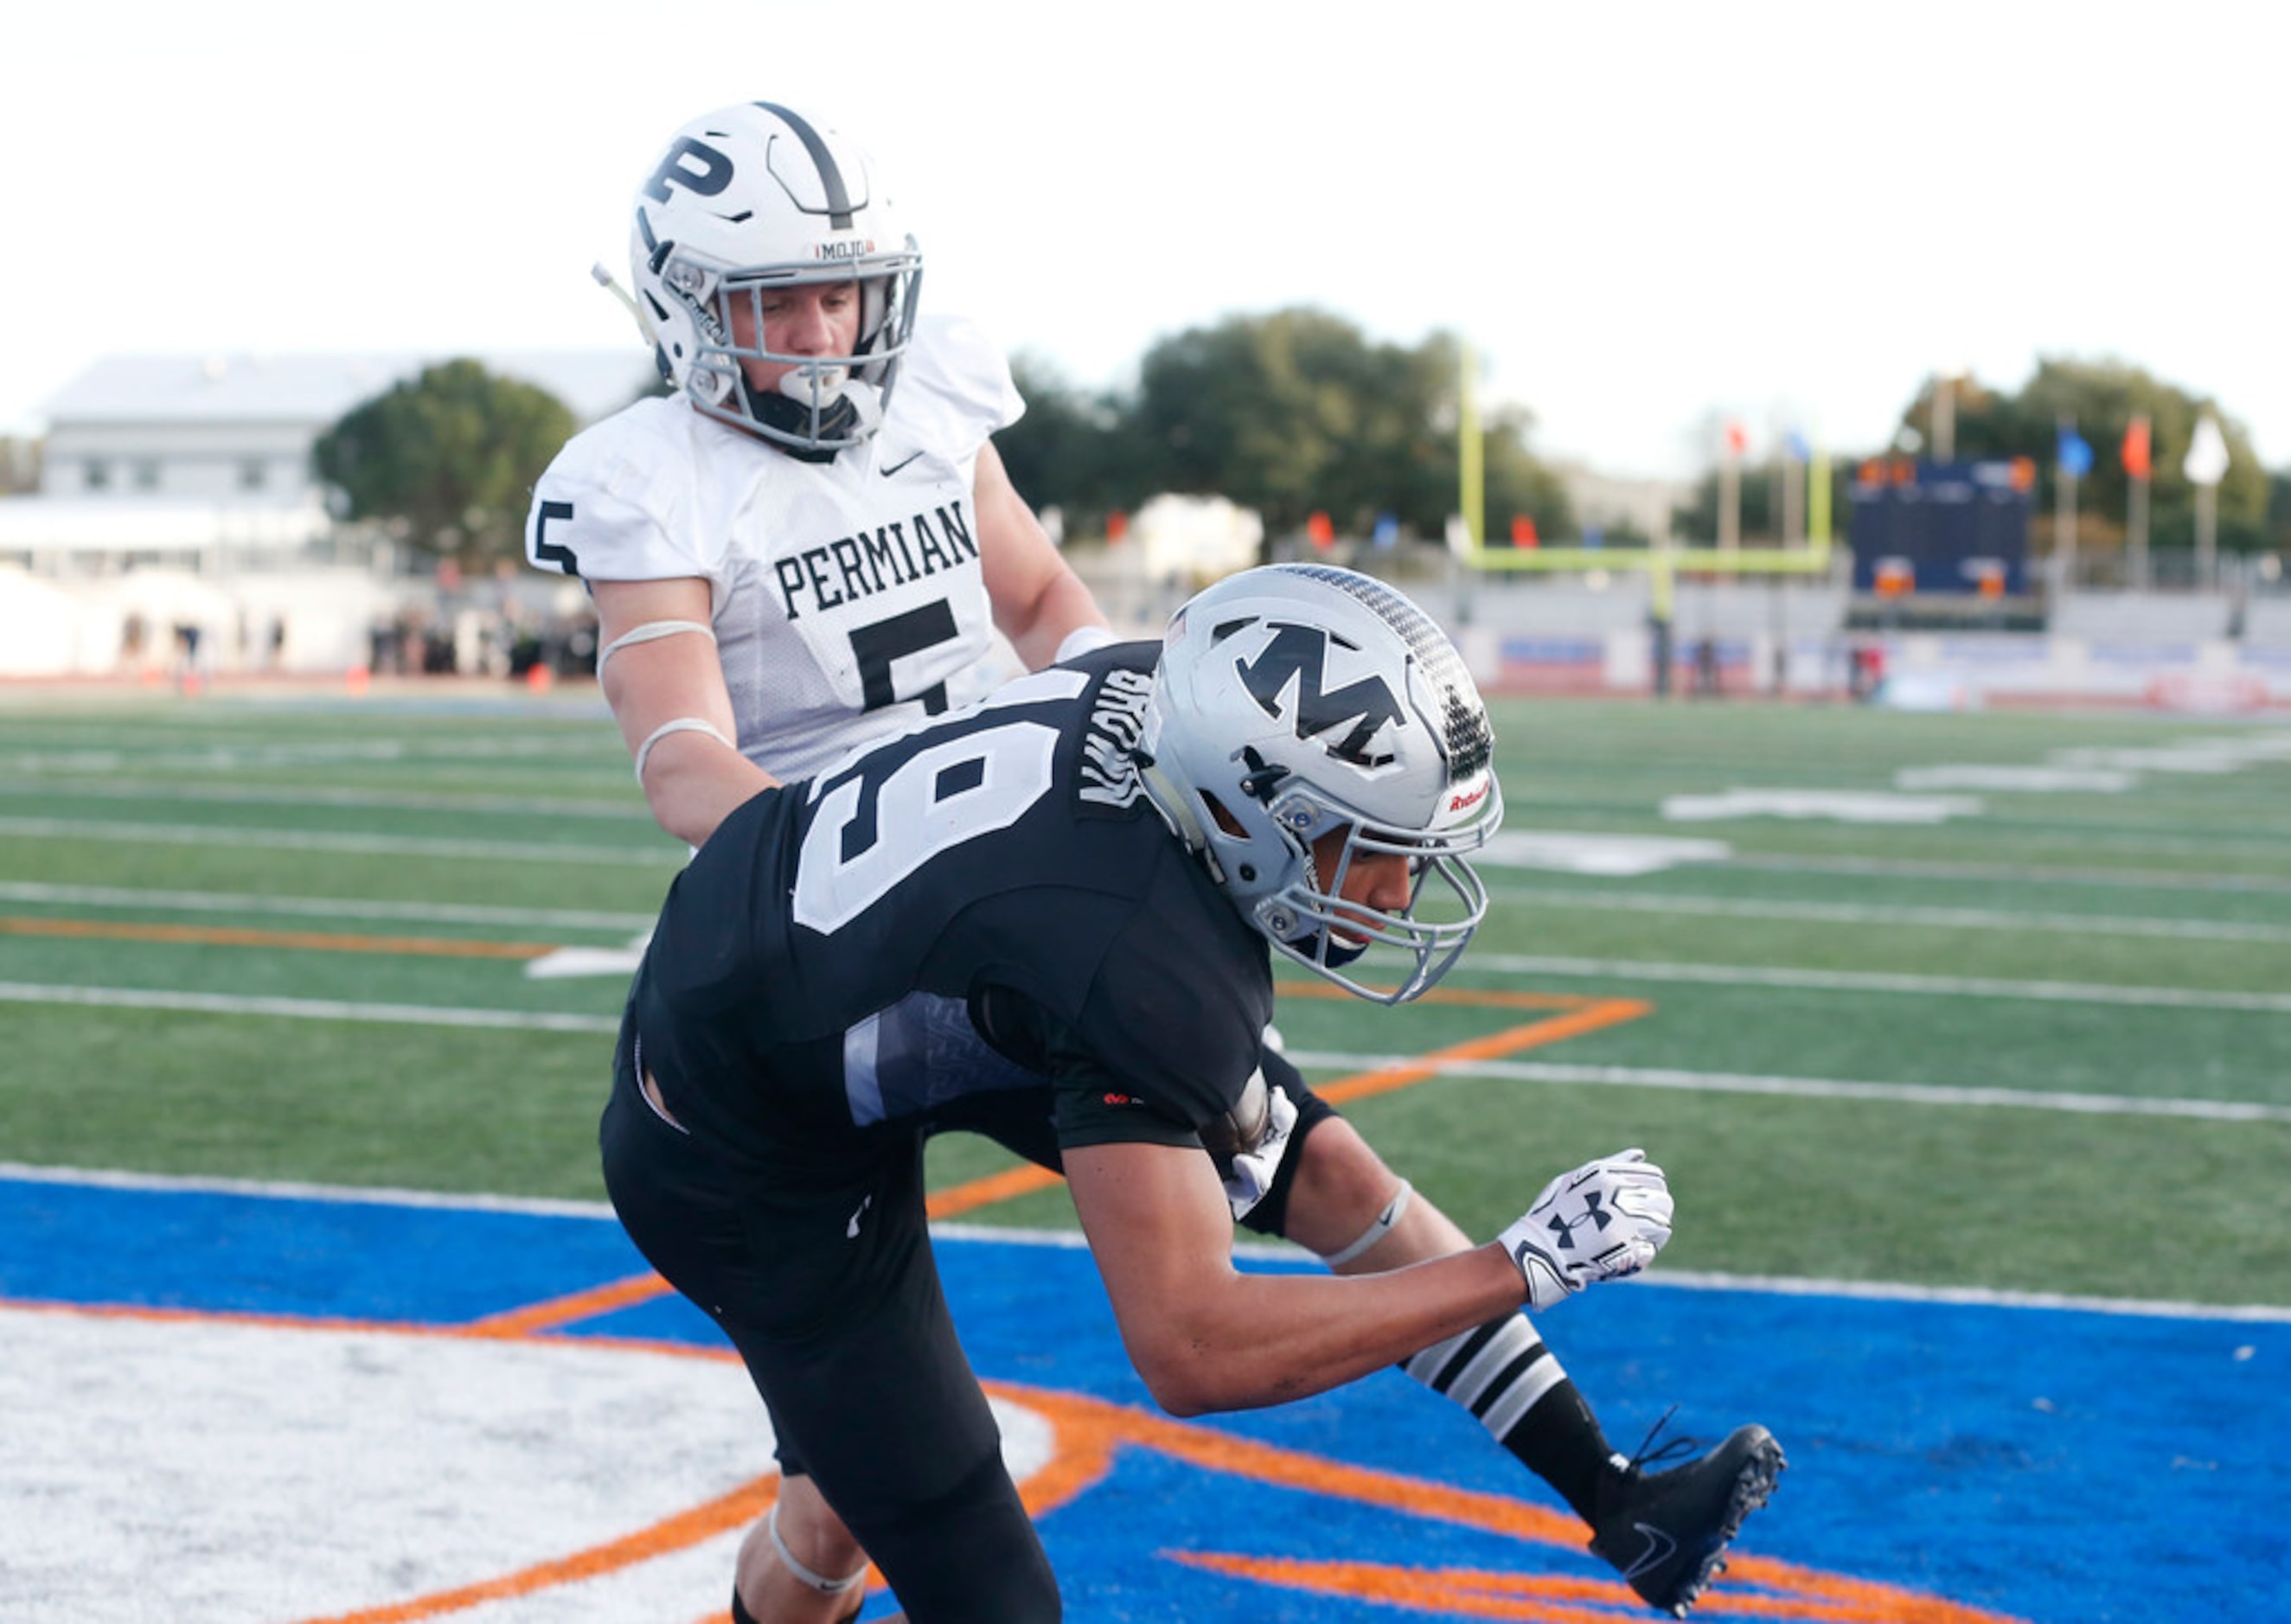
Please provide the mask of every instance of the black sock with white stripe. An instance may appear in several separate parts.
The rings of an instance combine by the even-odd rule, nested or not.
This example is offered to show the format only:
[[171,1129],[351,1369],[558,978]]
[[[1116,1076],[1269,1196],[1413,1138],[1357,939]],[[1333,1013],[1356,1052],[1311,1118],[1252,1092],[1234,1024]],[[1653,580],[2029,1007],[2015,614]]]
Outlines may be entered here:
[[1515,1313],[1436,1344],[1401,1364],[1410,1377],[1468,1410],[1501,1445],[1554,1488],[1588,1524],[1593,1518],[1598,1482],[1612,1467],[1613,1451],[1591,1410],[1524,1315]]

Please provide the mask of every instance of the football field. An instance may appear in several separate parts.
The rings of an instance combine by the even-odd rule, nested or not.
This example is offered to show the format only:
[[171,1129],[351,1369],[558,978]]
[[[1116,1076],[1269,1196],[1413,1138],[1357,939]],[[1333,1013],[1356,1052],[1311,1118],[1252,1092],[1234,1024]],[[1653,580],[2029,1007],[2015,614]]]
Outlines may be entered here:
[[[2290,1608],[2291,1284],[2291,724],[2153,715],[1916,715],[1837,706],[1501,701],[1493,707],[1509,811],[1484,872],[1496,904],[1464,964],[1422,1002],[1387,1011],[1285,976],[1278,1020],[1289,1051],[1402,1170],[1478,1236],[1508,1223],[1553,1171],[1636,1144],[1672,1175],[1677,1235],[1646,1283],[1602,1289],[1547,1317],[1551,1343],[1628,1449],[1671,1403],[1689,1432],[1765,1419],[1794,1465],[1705,1610],[1734,1618],[2060,1620],[2271,1618]],[[414,687],[370,694],[0,694],[0,1414],[29,1446],[0,1450],[0,1617],[34,1620],[701,1619],[721,1605],[732,1531],[769,1497],[760,1416],[696,1316],[655,1292],[601,1209],[593,1130],[631,952],[685,854],[647,818],[617,736],[594,697]],[[1543,1491],[1454,1412],[1395,1376],[1290,1411],[1178,1426],[1154,1414],[1119,1357],[1062,1192],[976,1140],[932,1148],[949,1286],[1079,1620],[1623,1619],[1632,1613]]]

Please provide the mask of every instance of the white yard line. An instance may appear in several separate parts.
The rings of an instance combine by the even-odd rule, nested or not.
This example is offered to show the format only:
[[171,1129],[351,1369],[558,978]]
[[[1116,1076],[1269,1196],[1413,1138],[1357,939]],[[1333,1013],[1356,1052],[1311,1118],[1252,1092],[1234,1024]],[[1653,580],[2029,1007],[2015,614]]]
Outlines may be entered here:
[[0,765],[13,774],[112,773],[125,768],[228,771],[255,766],[330,765],[348,761],[490,760],[501,758],[594,760],[602,764],[617,759],[623,746],[608,731],[591,734],[521,736],[494,735],[454,739],[418,734],[396,738],[368,734],[354,741],[317,739],[284,744],[245,736],[169,734],[162,743],[154,736],[121,740],[84,736],[57,748],[22,750],[0,759]]
[[[1921,1105],[1977,1108],[2005,1107],[2086,1114],[2166,1117],[2201,1121],[2291,1122],[2291,1106],[2255,1102],[2010,1089],[2001,1088],[1861,1081],[1829,1079],[1490,1059],[1443,1063],[1441,1073],[1580,1086],[1644,1088],[1692,1092],[1872,1101]],[[1355,1073],[1417,1063],[1417,1057],[1288,1050],[1287,1058],[1298,1066]]]
[[2291,1014],[2291,994],[1928,976],[1903,974],[1507,954],[1475,954],[1466,962],[1469,969],[1510,975],[1591,978],[1610,981],[1664,982],[1826,992],[1880,993],[1915,996],[1958,997]]
[[1499,881],[1492,888],[1497,899],[1581,910],[1801,921],[1861,926],[1885,924],[1940,929],[2118,935],[2196,940],[2291,944],[2291,926],[2153,917],[1769,900],[1622,890],[1514,886]]
[[402,921],[478,924],[539,929],[647,930],[655,923],[655,914],[574,910],[510,908],[438,903],[400,903],[352,899],[267,896],[253,894],[0,881],[0,902],[40,904],[84,908],[129,909],[167,912],[277,914],[305,917],[390,920]]
[[113,800],[330,808],[334,808],[465,812],[483,815],[577,816],[647,824],[650,816],[641,801],[506,795],[488,793],[415,792],[210,784],[184,784],[133,780],[107,780],[100,783],[49,779],[0,781],[0,795]]
[[662,840],[643,845],[595,846],[507,840],[476,840],[243,827],[37,818],[0,818],[0,838],[63,840],[279,849],[342,854],[404,856],[504,861],[677,867],[689,859],[688,848]]
[[578,1033],[616,1034],[620,1023],[617,1016],[358,1002],[344,1001],[246,996],[157,990],[0,982],[0,1001],[172,1010],[204,1014]]
[[1737,853],[1729,861],[1733,867],[1766,872],[1945,880],[2020,885],[2044,884],[2086,888],[2291,894],[2291,878],[2228,873],[2204,874],[2173,871],[2083,869],[2052,866],[1849,857],[1806,857]]

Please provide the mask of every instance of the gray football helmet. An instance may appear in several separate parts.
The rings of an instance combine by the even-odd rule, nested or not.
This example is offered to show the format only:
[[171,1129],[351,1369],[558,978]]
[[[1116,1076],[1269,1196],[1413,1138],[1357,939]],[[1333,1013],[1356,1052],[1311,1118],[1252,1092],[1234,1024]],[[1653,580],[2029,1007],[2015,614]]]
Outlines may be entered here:
[[[1315,565],[1278,565],[1241,572],[1197,594],[1172,618],[1143,725],[1144,781],[1152,800],[1245,917],[1282,953],[1360,996],[1394,1004],[1418,996],[1452,967],[1485,915],[1489,895],[1465,857],[1499,826],[1502,808],[1487,712],[1453,644],[1414,603],[1370,575]],[[1338,897],[1355,860],[1363,853],[1397,853],[1408,858],[1412,882],[1405,908],[1375,911]],[[1401,964],[1397,986],[1372,987],[1347,969],[1374,949],[1392,950],[1371,961]],[[1346,832],[1331,872],[1319,872],[1314,843],[1333,829]]]

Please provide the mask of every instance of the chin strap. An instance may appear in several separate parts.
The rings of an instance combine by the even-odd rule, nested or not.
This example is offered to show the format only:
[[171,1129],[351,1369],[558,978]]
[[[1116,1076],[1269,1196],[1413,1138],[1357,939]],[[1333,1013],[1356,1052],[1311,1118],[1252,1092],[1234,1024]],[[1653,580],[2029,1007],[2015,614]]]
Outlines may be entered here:
[[760,391],[751,387],[743,374],[737,382],[753,422],[791,438],[769,442],[800,462],[832,462],[841,450],[872,434],[880,425],[881,414],[870,387],[846,380],[833,399],[821,406],[816,427],[818,438],[833,444],[807,445],[816,430],[811,405],[777,390]]
[[1188,798],[1168,775],[1148,758],[1140,754],[1136,757],[1150,804],[1189,851],[1199,854],[1207,864],[1212,880],[1222,886],[1226,879]]

